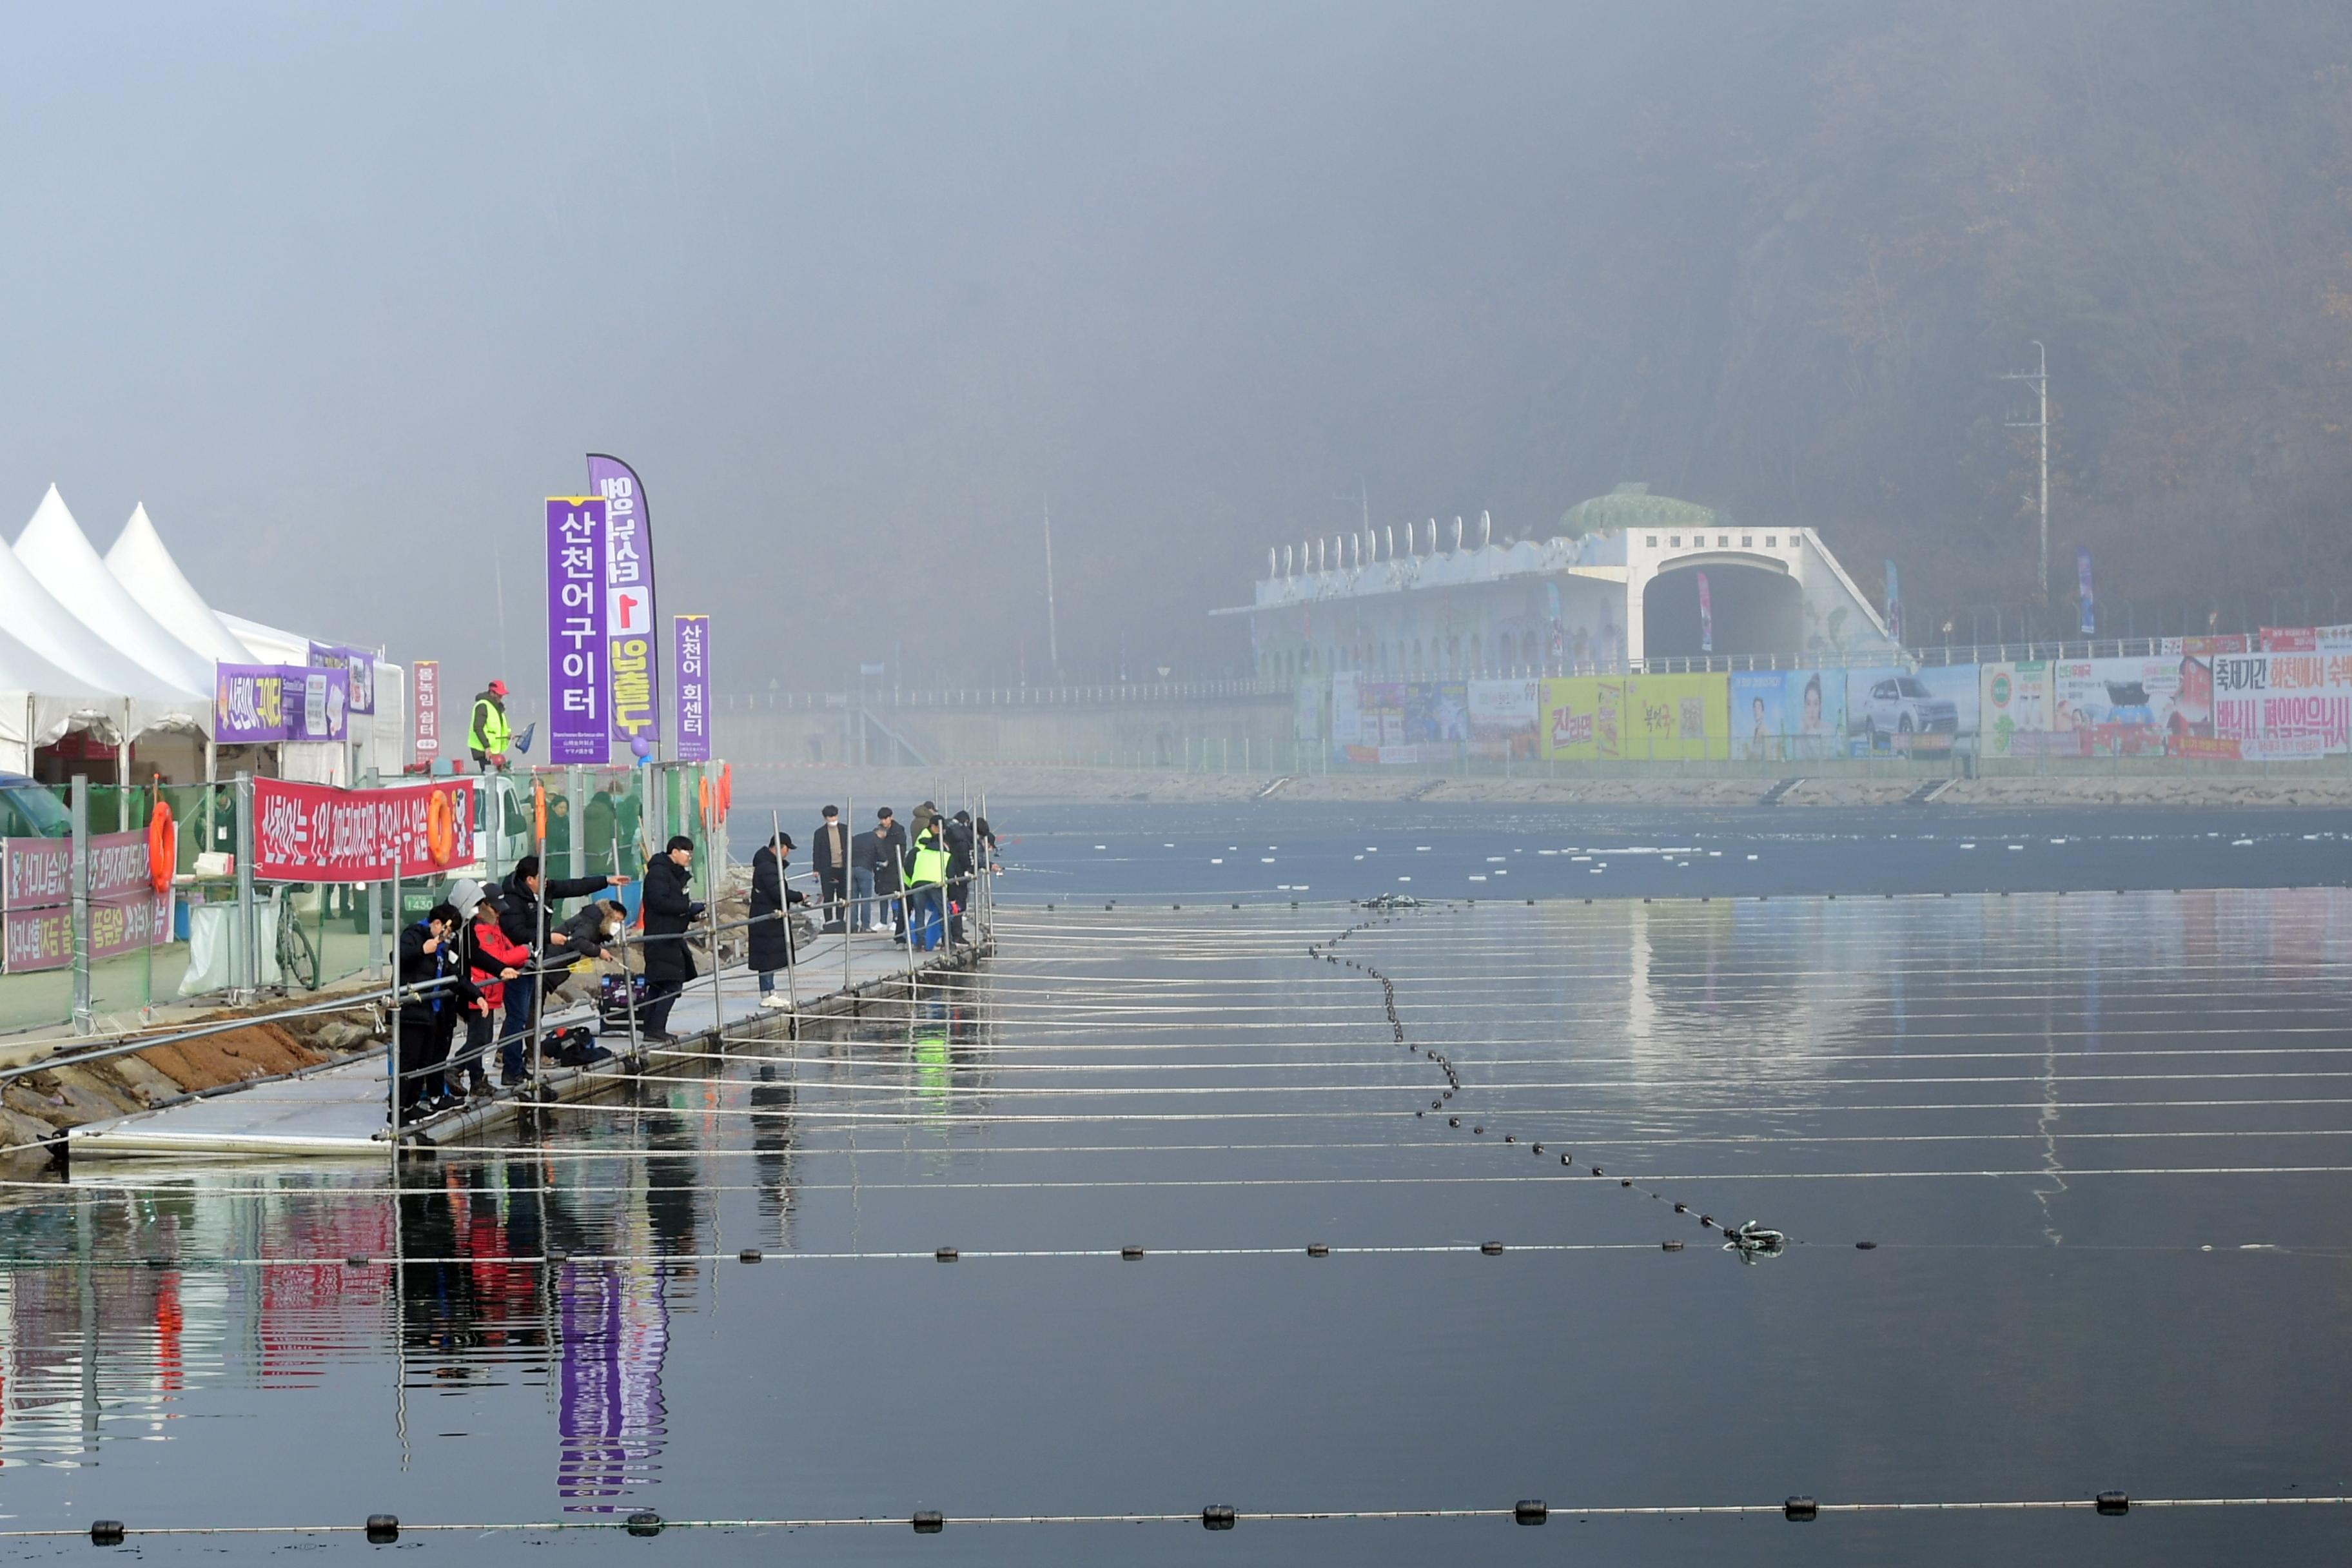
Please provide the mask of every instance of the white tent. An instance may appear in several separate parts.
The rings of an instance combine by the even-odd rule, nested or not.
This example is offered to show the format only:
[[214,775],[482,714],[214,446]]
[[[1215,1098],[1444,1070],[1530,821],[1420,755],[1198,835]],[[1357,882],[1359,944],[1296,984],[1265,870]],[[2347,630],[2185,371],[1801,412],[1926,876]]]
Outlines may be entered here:
[[76,690],[112,697],[128,697],[184,710],[201,695],[205,713],[209,716],[210,681],[196,689],[185,689],[158,677],[109,645],[54,597],[12,550],[0,549],[0,627],[39,657],[74,679]]
[[16,545],[14,553],[33,576],[104,645],[131,660],[163,685],[210,700],[215,683],[212,659],[176,638],[142,608],[98,556],[52,484]]
[[146,613],[179,641],[208,660],[246,663],[253,655],[189,584],[150,521],[142,503],[137,507],[115,542],[103,558],[107,569]]
[[86,691],[86,683],[60,669],[16,639],[0,631],[0,770],[29,774],[35,751],[76,729],[96,729],[118,742],[126,737],[137,706],[125,699],[110,699]]

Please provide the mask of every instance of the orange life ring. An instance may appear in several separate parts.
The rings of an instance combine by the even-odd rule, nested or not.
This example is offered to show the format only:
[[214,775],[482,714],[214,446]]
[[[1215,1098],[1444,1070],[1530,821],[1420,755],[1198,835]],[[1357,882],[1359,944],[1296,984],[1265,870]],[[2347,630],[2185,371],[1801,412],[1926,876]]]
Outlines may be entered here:
[[170,889],[175,867],[175,833],[170,805],[158,796],[147,829],[150,867],[149,881],[153,892],[162,893]]
[[435,865],[447,866],[454,857],[456,841],[454,807],[449,791],[436,790],[429,795],[425,816],[427,847]]

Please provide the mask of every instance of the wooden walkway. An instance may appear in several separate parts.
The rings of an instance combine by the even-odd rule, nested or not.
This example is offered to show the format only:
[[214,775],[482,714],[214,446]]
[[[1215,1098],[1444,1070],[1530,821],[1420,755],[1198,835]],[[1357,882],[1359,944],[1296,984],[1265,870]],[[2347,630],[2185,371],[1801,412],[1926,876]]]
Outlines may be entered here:
[[[382,1047],[285,1079],[235,1086],[204,1097],[68,1131],[68,1160],[231,1155],[387,1157],[385,1051]],[[881,935],[855,938],[845,974],[841,936],[827,934],[806,945],[793,971],[798,1013],[761,1009],[755,974],[738,968],[724,973],[715,999],[709,975],[692,984],[674,1006],[669,1022],[678,1060],[719,1049],[719,1035],[766,1037],[785,1033],[791,1019],[845,1014],[866,999],[904,994],[909,979],[908,952]],[[496,1098],[410,1123],[402,1131],[404,1147],[469,1140],[511,1121],[530,1104],[578,1100],[625,1083],[635,1077],[617,1058],[587,1068],[548,1068],[536,1100]],[[917,954],[919,983],[969,965],[980,953],[969,943],[953,950]],[[547,1028],[594,1021],[583,1006],[546,1016]],[[648,1065],[659,1066],[674,1053],[657,1047],[648,1053]],[[601,1042],[625,1055],[626,1035],[614,1035]]]

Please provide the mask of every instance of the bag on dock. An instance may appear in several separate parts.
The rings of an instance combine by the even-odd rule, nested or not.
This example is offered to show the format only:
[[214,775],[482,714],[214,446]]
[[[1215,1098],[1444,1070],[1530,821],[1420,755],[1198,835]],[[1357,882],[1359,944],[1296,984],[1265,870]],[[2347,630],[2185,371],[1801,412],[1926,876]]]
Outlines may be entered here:
[[585,1026],[572,1026],[549,1033],[543,1044],[542,1058],[564,1067],[576,1068],[591,1066],[613,1058],[610,1051],[596,1045],[591,1033]]
[[600,1022],[607,1029],[627,1030],[633,1009],[641,1016],[647,1005],[648,983],[640,973],[627,975],[609,975],[603,978],[598,990],[597,1007]]

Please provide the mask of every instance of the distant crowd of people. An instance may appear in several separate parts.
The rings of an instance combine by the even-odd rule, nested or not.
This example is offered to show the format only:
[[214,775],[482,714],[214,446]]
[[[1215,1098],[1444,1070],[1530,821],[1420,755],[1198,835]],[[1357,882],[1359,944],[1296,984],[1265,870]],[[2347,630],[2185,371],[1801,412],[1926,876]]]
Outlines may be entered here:
[[[550,1010],[543,1001],[574,984],[581,960],[603,960],[631,945],[642,953],[642,989],[625,993],[635,1037],[645,1043],[670,1043],[669,1013],[687,984],[699,973],[687,937],[708,909],[690,893],[694,840],[678,834],[646,862],[638,900],[642,931],[632,938],[625,903],[614,894],[633,879],[620,874],[546,879],[538,856],[527,856],[499,883],[457,880],[425,916],[399,933],[399,983],[410,990],[399,1010],[399,1118],[403,1122],[529,1085],[534,1023]],[[754,855],[748,912],[748,957],[765,1008],[782,1008],[774,978],[794,962],[793,915],[814,906],[828,933],[880,934],[923,951],[959,942],[977,877],[992,871],[997,840],[986,818],[961,810],[946,816],[928,800],[912,812],[912,836],[887,806],[879,809],[872,831],[853,833],[832,805],[824,807],[813,850],[816,894],[790,887],[793,837],[778,831]],[[591,901],[558,919],[556,906],[580,897]],[[494,1051],[499,1074],[496,1090],[488,1075]]]

